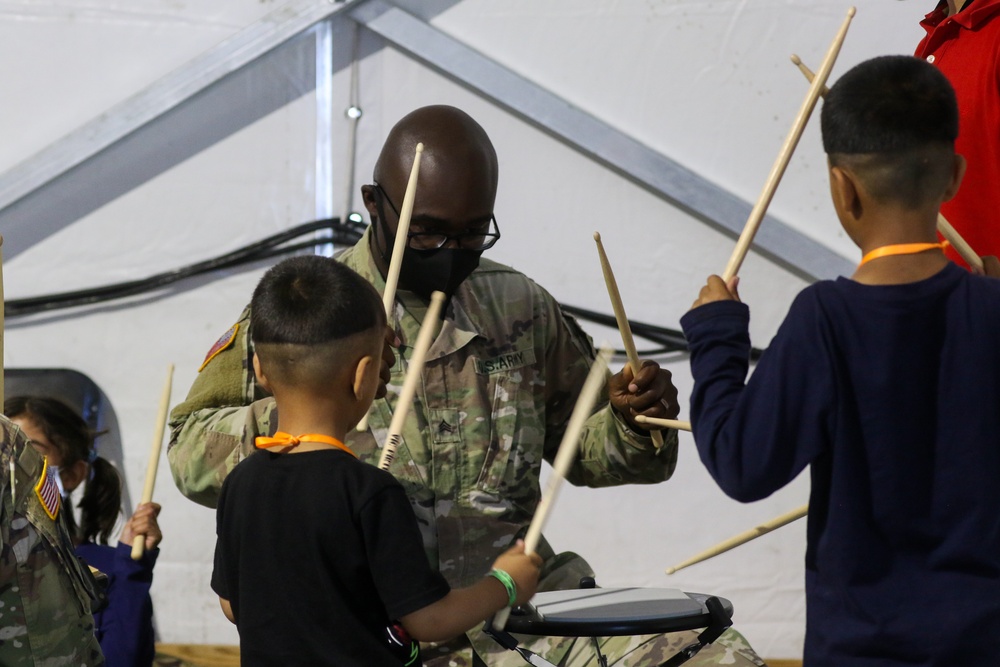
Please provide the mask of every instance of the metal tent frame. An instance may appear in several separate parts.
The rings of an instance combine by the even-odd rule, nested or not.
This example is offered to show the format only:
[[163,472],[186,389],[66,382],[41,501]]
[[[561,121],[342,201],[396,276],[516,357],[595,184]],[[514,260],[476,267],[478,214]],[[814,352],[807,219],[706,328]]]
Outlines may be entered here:
[[[432,26],[430,19],[461,0],[293,0],[37,153],[0,176],[0,227],[4,232],[8,260],[105,204],[328,81],[332,73],[348,66],[354,56],[350,36],[358,25],[381,37],[383,46],[391,46],[568,145],[582,155],[661,198],[722,233],[737,238],[750,212],[751,204]],[[757,252],[804,280],[827,278],[849,271],[852,265],[836,252],[771,216],[766,216],[753,245]],[[317,91],[318,124],[330,114],[329,96]],[[317,208],[331,208],[330,195],[317,196]],[[301,80],[276,75],[290,71],[302,72]],[[329,142],[328,132],[318,140]]]

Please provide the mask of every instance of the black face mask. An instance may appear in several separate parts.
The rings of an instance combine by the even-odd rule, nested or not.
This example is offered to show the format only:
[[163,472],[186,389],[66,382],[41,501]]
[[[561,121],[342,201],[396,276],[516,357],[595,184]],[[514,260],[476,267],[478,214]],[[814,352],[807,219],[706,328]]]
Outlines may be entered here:
[[[441,291],[450,299],[461,283],[478,267],[482,250],[474,250],[445,248],[431,249],[415,249],[406,245],[404,250],[400,269],[398,287],[429,300],[433,291]],[[391,262],[391,253],[389,249],[389,231],[384,221],[384,216],[380,216],[374,223],[380,228],[384,243],[381,249],[376,238],[376,247],[387,267]]]
[[465,279],[478,267],[482,251],[476,250],[442,248],[428,250],[414,249],[407,246],[404,250],[399,277],[399,288],[412,292],[428,300],[433,291],[440,291],[450,298]]

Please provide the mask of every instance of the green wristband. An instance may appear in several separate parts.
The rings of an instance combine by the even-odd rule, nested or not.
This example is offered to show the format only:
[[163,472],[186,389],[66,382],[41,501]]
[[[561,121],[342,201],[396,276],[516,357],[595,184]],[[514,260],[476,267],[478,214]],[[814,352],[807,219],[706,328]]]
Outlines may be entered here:
[[508,607],[512,607],[515,605],[517,598],[517,590],[516,585],[512,577],[506,572],[500,569],[495,568],[490,572],[490,576],[492,576],[502,583],[506,590],[508,595]]

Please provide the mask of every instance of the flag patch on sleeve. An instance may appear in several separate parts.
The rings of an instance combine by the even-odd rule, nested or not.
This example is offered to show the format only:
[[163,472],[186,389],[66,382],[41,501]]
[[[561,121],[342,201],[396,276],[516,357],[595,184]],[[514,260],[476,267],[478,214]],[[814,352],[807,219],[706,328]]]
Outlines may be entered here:
[[236,335],[239,329],[239,323],[236,323],[229,329],[215,342],[206,355],[204,360],[198,370],[199,372],[204,369],[211,360],[218,354],[232,346],[236,338]]
[[61,499],[59,489],[54,477],[56,472],[49,467],[47,456],[44,460],[43,469],[40,478],[34,488],[36,494],[40,500],[43,507],[47,515],[53,520],[57,518],[61,504]]

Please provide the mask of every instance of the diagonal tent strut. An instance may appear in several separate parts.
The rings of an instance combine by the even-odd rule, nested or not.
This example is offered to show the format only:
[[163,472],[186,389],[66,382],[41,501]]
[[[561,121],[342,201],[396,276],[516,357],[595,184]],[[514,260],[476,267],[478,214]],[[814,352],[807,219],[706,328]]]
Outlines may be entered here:
[[[430,6],[411,3],[425,13],[421,18],[383,0],[346,0],[334,3],[297,0],[282,7],[0,176],[0,226],[8,239],[7,256],[12,257],[191,156],[315,88],[315,43],[307,31],[322,20],[330,22],[334,44],[333,72],[350,64],[350,27],[356,21],[394,47],[559,140],[591,159],[734,239],[740,234],[752,205],[435,28],[427,19],[458,0],[442,0]],[[831,277],[850,271],[853,265],[837,253],[768,215],[755,239],[754,250],[806,281]],[[288,71],[302,72],[302,77],[289,82]]]

